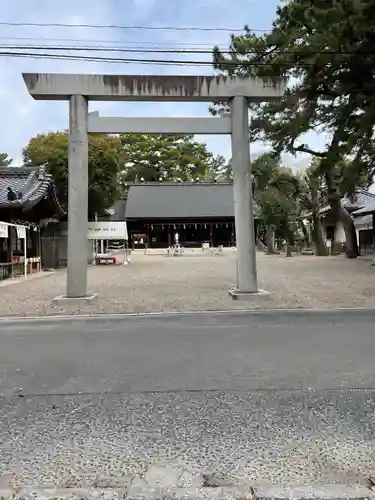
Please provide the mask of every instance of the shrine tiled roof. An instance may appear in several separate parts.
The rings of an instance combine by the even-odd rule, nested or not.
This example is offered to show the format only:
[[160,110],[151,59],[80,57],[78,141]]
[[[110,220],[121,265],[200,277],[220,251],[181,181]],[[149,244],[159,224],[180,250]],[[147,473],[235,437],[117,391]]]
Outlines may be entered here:
[[47,172],[45,167],[8,167],[0,168],[0,208],[17,208],[23,211],[28,211],[44,199],[50,198],[54,204],[56,209],[56,215],[64,215],[64,210],[58,201],[56,194],[55,186],[51,176]]
[[375,200],[375,194],[372,193],[366,190],[358,189],[356,193],[353,198],[343,198],[342,203],[344,207],[350,210],[355,210],[366,207],[370,204],[374,204]]
[[368,192],[367,191],[367,196],[362,199],[361,207],[352,212],[352,215],[356,217],[356,216],[367,215],[365,214],[375,213],[375,194]]
[[353,213],[360,209],[366,208],[369,204],[374,203],[375,199],[375,195],[367,190],[362,189],[358,189],[353,197],[346,197],[342,198],[341,202],[342,206],[348,210],[348,211]]
[[[363,189],[358,189],[355,194],[351,197],[345,197],[341,199],[341,203],[343,207],[347,209],[353,216],[363,215],[368,213],[375,212],[375,194]],[[324,204],[319,211],[320,215],[324,215],[330,212],[331,208],[329,204]],[[312,215],[311,212],[306,212],[302,217],[309,217]]]
[[[230,218],[234,217],[233,186],[231,182],[202,182],[196,183],[190,182],[165,182],[161,183],[155,182],[130,185],[128,196],[125,212],[126,219],[169,219]],[[254,201],[254,215],[259,218],[259,209]]]

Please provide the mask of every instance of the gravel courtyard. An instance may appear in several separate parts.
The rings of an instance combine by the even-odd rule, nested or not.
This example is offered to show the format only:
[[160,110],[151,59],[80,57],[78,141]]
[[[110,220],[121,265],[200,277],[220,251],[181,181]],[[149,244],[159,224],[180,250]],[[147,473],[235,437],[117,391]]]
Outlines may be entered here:
[[0,288],[0,316],[31,316],[61,314],[78,314],[175,311],[222,310],[230,309],[303,308],[374,307],[375,303],[375,267],[370,267],[370,261],[360,260],[346,260],[344,256],[333,257],[295,256],[287,259],[282,255],[268,256],[261,253],[257,254],[259,286],[271,292],[271,298],[254,303],[246,301],[233,301],[228,295],[228,289],[235,285],[236,267],[236,254],[229,250],[219,256],[201,255],[169,258],[163,255],[145,255],[141,253],[133,253],[130,266],[94,266],[89,268],[89,292],[98,292],[99,296],[93,303],[78,306],[58,307],[52,305],[52,298],[65,292],[66,274],[65,270],[46,276],[6,286]]

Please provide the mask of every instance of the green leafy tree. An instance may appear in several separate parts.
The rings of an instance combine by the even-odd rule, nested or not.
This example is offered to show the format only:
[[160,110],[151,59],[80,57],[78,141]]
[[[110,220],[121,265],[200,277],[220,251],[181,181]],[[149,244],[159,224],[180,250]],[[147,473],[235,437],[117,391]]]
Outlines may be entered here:
[[7,153],[0,153],[0,167],[7,167],[11,165],[13,160],[10,158],[9,157]]
[[122,181],[151,181],[179,179],[186,181],[197,179],[207,179],[215,175],[215,170],[221,162],[209,152],[205,144],[193,140],[193,136],[130,134],[121,134],[120,139],[122,148],[121,159],[123,165],[121,175]]
[[[299,184],[298,180],[290,169],[285,167],[279,167],[273,174],[265,188],[256,194],[255,198],[260,207],[262,222],[268,229],[273,230],[286,240],[286,255],[291,256],[289,246],[294,242],[297,226]],[[269,237],[267,241],[268,250],[271,251]]]
[[[280,101],[252,104],[253,119],[251,123],[253,139],[266,139],[276,152],[306,153],[320,159],[320,173],[324,178],[328,201],[333,211],[344,226],[346,238],[346,253],[349,258],[357,258],[358,250],[353,222],[349,214],[341,205],[341,191],[333,171],[344,158],[351,157],[350,183],[355,186],[363,176],[373,176],[375,164],[374,137],[375,107],[374,79],[375,71],[375,32],[373,20],[374,0],[320,0],[313,2],[306,0],[291,0],[278,7],[272,29],[269,33],[259,36],[246,28],[241,36],[232,36],[229,56],[222,54],[218,48],[214,48],[214,66],[224,73],[259,77],[275,85],[283,78],[289,80],[289,85]],[[305,134],[312,130],[327,134],[328,140],[325,148],[320,151],[305,143]],[[213,111],[219,112],[224,108],[218,105]]]
[[[118,174],[120,170],[121,143],[118,137],[92,133],[89,137],[89,153],[88,157],[89,173],[89,191],[88,195],[89,203],[88,217],[92,219],[95,213],[102,215],[105,209],[110,208],[120,195],[118,180]],[[45,164],[55,183],[60,203],[67,209],[68,205],[68,134],[64,132],[52,132],[39,135],[31,139],[23,151],[23,157],[25,165],[36,166]]]
[[227,161],[225,157],[218,155],[213,160],[211,169],[213,170],[215,179],[225,181],[230,181],[233,179],[232,164],[231,160]]
[[265,153],[255,158],[252,163],[252,173],[254,177],[255,183],[255,187],[257,191],[262,191],[267,187],[271,180],[276,175],[279,170],[280,166],[280,160],[278,156],[271,153]]
[[278,222],[274,216],[273,218],[269,208],[275,204],[275,193],[265,192],[271,180],[275,175],[279,168],[279,160],[270,153],[259,155],[252,163],[252,171],[254,182],[254,197],[261,209],[261,218],[260,222],[263,229],[265,239],[268,253],[271,254],[275,253],[275,236],[277,228],[276,225]]
[[281,165],[278,156],[271,153],[266,153],[257,157],[252,164],[252,171],[255,183],[254,197],[260,208],[261,214],[261,224],[265,228],[268,253],[274,253],[274,241],[275,233],[287,241],[287,255],[290,256],[289,246],[293,241],[296,231],[298,210],[299,206],[298,202],[300,190],[300,186],[298,178],[293,174],[292,170]]

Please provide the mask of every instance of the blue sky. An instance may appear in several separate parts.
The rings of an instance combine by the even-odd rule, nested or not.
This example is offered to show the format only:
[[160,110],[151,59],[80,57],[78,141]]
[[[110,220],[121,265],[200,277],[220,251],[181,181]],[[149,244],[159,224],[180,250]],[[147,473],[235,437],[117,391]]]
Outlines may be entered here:
[[[30,2],[23,0],[3,0],[1,22],[12,22],[79,24],[168,26],[200,26],[216,28],[242,28],[246,23],[254,29],[269,29],[274,18],[277,0],[72,0],[56,1],[34,0]],[[0,57],[0,108],[2,112],[3,124],[0,140],[0,152],[6,152],[19,164],[21,160],[21,151],[31,137],[39,133],[68,128],[68,105],[64,102],[45,102],[35,101],[28,95],[21,76],[21,72],[43,72],[135,74],[212,74],[211,66],[196,67],[190,66],[173,67],[169,66],[94,62],[21,59]],[[194,47],[210,50],[215,43],[225,48],[229,43],[229,32],[183,32],[107,29],[1,26],[0,44],[12,43],[16,45],[37,44],[65,45],[70,44],[133,48],[138,46],[180,48]],[[104,116],[208,116],[207,104],[135,103],[92,103],[90,110],[99,110]],[[197,140],[205,141],[212,152],[230,157],[230,137],[196,136]],[[295,158],[286,158],[287,163],[296,169],[308,165],[309,158],[303,154]],[[110,57],[166,57],[162,55],[111,53]],[[211,60],[210,54],[179,56],[177,57],[198,60]],[[324,138],[309,136],[309,144],[314,147],[323,146]],[[265,149],[263,144],[254,144],[251,149],[255,154]]]

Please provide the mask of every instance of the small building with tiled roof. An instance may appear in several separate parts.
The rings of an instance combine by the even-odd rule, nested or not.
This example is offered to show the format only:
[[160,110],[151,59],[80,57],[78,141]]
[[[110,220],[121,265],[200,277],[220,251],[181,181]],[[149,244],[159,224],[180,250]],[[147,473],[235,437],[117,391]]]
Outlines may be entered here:
[[[375,194],[363,189],[358,189],[353,197],[342,197],[341,204],[352,216],[357,235],[360,254],[372,253],[375,249]],[[337,250],[341,246],[343,248],[345,241],[345,234],[344,229],[340,221],[336,221],[331,211],[330,205],[328,204],[321,207],[319,212],[322,218],[323,226],[325,233],[325,238],[334,242]],[[306,214],[307,219],[312,214]]]
[[356,217],[373,214],[375,214],[375,194],[371,193],[366,193],[369,195],[362,201],[364,202],[360,204],[360,208],[357,207],[352,213],[353,216]]
[[[208,243],[213,246],[231,246],[235,244],[234,205],[232,182],[162,182],[148,182],[129,185],[127,200],[121,200],[113,207],[114,211],[113,220],[127,220],[130,244],[135,248],[147,246],[151,248],[161,248],[170,246],[174,243],[175,233],[179,234],[179,242],[186,247],[199,247],[204,243]],[[254,210],[255,218],[259,219],[259,209],[254,201]]]
[[[360,209],[367,206],[375,201],[375,195],[367,190],[361,189],[357,189],[353,197],[345,197],[341,199],[341,203],[344,208],[350,213],[354,214]],[[329,204],[321,206],[320,212],[321,216],[331,211],[331,209]]]
[[44,167],[12,167],[0,168],[0,221],[9,222],[13,220],[19,220],[36,223],[43,219],[54,218],[60,219],[65,213],[57,198],[54,183],[50,174],[49,175]]
[[357,233],[360,252],[362,254],[373,254],[375,251],[375,193],[367,192],[365,197],[364,197],[357,203],[356,209],[351,212],[353,218]]
[[[58,201],[53,180],[44,167],[8,167],[0,168],[0,222],[5,223],[1,226],[8,228],[7,235],[0,238],[0,280],[14,276],[24,272],[25,241],[26,245],[27,263],[29,272],[32,272],[33,266],[40,270],[42,252],[41,245],[40,222],[49,220],[58,221],[65,215],[65,211]],[[18,233],[20,226],[25,227],[26,241]]]

